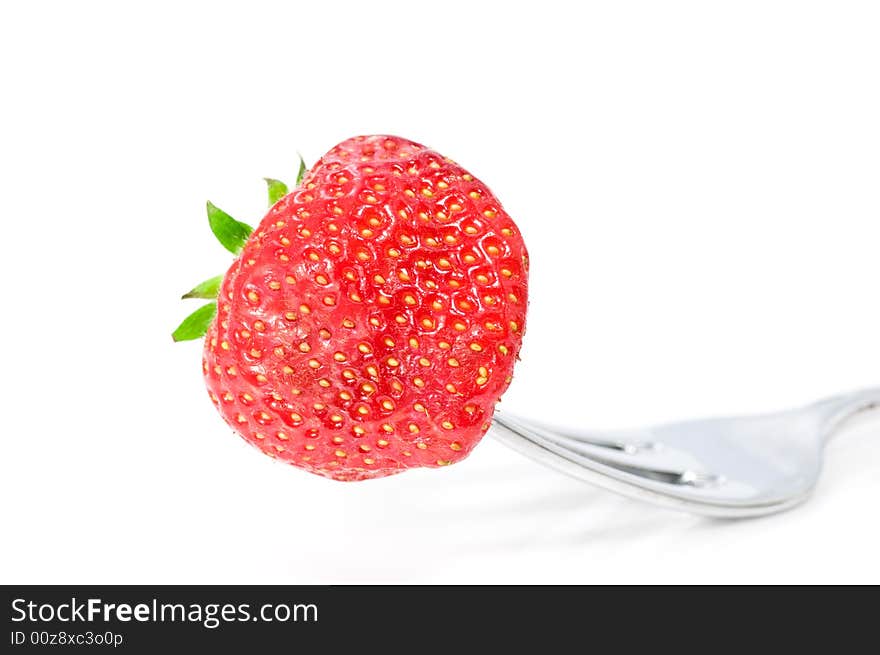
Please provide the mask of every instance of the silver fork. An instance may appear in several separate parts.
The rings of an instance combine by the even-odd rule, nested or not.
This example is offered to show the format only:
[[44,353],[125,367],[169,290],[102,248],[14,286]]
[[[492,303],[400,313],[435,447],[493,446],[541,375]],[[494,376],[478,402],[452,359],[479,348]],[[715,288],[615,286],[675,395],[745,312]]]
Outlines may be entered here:
[[492,433],[498,440],[529,457],[572,476],[626,496],[693,513],[724,518],[753,517],[779,512],[803,502],[811,493],[819,477],[825,444],[843,423],[858,414],[880,406],[880,387],[832,397],[799,409],[758,416],[691,421],[638,430],[607,432],[579,432],[549,427],[499,411],[494,416]]

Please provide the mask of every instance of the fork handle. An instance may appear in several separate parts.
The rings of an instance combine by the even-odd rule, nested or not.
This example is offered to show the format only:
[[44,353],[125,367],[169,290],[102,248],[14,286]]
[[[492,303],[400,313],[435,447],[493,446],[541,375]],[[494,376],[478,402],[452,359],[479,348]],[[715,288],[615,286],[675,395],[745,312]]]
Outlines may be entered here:
[[876,387],[843,394],[820,401],[811,406],[815,419],[819,421],[826,442],[846,423],[852,419],[871,410],[880,408],[880,387]]

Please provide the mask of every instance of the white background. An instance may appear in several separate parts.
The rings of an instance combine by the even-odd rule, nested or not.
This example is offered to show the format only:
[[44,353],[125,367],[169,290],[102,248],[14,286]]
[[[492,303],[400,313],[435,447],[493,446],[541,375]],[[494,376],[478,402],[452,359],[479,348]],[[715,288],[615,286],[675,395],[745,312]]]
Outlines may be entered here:
[[294,177],[297,149],[311,162],[340,140],[361,133],[395,133],[430,145],[460,162],[492,187],[525,234],[532,261],[531,304],[525,350],[504,406],[560,423],[611,429],[709,415],[780,409],[880,381],[880,259],[880,10],[871,2],[478,3],[142,3],[4,3],[0,16],[0,204],[5,246],[0,262],[3,284],[2,456],[0,462],[0,579],[3,583],[654,582],[880,582],[880,420],[849,430],[832,444],[818,493],[807,505],[782,516],[743,522],[711,521],[638,504],[561,477],[487,439],[468,460],[449,469],[413,472],[369,483],[338,484],[274,463],[230,434],[203,392],[198,344],[172,344],[169,332],[192,307],[176,299],[194,283],[225,270],[230,258],[211,238],[203,211],[208,198],[243,220],[256,224],[265,208],[262,176]]

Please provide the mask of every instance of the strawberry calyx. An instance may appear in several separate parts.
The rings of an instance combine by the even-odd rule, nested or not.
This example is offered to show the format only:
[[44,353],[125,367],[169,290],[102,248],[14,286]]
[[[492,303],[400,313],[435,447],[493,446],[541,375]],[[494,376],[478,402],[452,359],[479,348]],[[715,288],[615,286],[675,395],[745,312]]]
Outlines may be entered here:
[[[199,283],[186,293],[180,299],[207,299],[212,301],[201,306],[186,317],[172,333],[174,342],[200,339],[205,335],[216,314],[217,308],[216,300],[224,275],[218,275]],[[237,220],[208,200],[206,208],[210,229],[220,244],[234,255],[238,255],[253,231],[250,225]],[[283,181],[272,178],[264,178],[267,186],[269,208],[289,193],[288,187]],[[296,178],[296,187],[300,184],[306,172],[306,166],[303,158],[299,154],[299,166]]]
[[199,339],[204,336],[208,329],[216,314],[218,304],[214,301],[201,306],[184,319],[171,335],[175,342]]
[[234,255],[238,255],[252,232],[252,227],[235,219],[209,201],[206,204],[209,223],[211,230],[219,242]]
[[218,295],[221,283],[224,275],[218,275],[202,282],[181,297],[181,299],[188,299],[192,298],[205,299],[215,299]]
[[271,178],[264,178],[267,185],[268,197],[270,207],[283,197],[288,194],[288,187],[284,182]]

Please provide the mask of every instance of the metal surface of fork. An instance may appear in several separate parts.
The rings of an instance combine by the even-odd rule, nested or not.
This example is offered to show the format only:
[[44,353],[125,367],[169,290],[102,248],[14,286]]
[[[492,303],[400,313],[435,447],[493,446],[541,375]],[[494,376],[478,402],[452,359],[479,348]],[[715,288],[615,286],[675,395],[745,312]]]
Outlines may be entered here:
[[715,517],[733,518],[766,515],[790,508],[805,500],[814,488],[820,472],[824,446],[841,424],[855,415],[880,406],[880,387],[829,398],[800,409],[752,417],[719,418],[671,424],[640,430],[612,432],[576,432],[552,428],[499,411],[494,416],[492,434],[497,439],[531,458],[577,478],[630,497],[672,508]]

